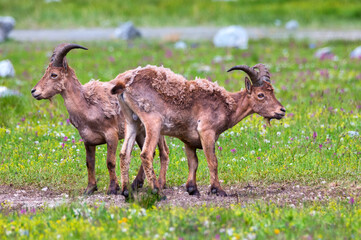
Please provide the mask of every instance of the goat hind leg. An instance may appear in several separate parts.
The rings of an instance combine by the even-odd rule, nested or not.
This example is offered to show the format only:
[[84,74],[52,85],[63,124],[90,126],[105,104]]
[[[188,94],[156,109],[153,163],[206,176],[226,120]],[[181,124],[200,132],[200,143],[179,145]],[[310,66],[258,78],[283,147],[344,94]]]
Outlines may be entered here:
[[136,125],[135,123],[130,121],[126,121],[125,128],[125,136],[124,140],[120,154],[120,158],[121,178],[121,194],[127,198],[129,197],[129,192],[127,188],[127,186],[129,182],[129,168],[131,156],[131,154],[134,144],[136,136],[137,130]]
[[146,130],[146,136],[144,145],[140,157],[141,155],[142,164],[145,172],[146,178],[151,187],[153,191],[153,193],[158,193],[159,189],[159,185],[153,168],[153,162],[154,152],[158,142],[160,133],[160,121],[159,124],[155,123],[157,121],[155,121],[151,123],[153,124],[147,124],[143,122],[145,126]]
[[84,190],[84,195],[90,195],[96,191],[97,191],[97,185],[95,175],[95,146],[91,146],[86,144],[84,144],[86,151],[86,163],[88,174],[88,185],[85,191]]
[[[141,163],[140,169],[139,167],[138,173],[131,186],[133,191],[134,191],[143,187],[145,178],[145,175],[143,166]],[[145,138],[144,134],[141,134],[136,137],[136,141],[141,150],[142,150],[144,144]]]
[[160,136],[159,139],[158,146],[159,150],[160,164],[161,162],[160,172],[158,180],[160,189],[164,189],[166,184],[166,174],[169,163],[169,149],[166,143],[165,138],[164,136]]
[[189,174],[188,179],[186,185],[187,193],[188,191],[189,195],[193,195],[200,196],[200,194],[197,188],[196,179],[196,173],[198,166],[198,159],[196,153],[196,149],[186,144],[185,145],[185,151],[187,158],[188,162]]
[[117,178],[116,173],[116,153],[118,142],[118,140],[117,133],[115,133],[108,137],[107,144],[107,166],[109,174],[110,180],[109,187],[107,193],[108,195],[113,194],[117,194],[120,189]]

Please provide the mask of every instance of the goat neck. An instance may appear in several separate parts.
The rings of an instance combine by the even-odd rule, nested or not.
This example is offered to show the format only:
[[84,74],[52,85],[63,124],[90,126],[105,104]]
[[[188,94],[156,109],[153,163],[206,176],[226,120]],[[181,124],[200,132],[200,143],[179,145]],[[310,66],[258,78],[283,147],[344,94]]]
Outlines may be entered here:
[[78,115],[84,113],[84,110],[87,109],[87,104],[86,100],[84,96],[83,87],[81,83],[78,80],[75,74],[74,70],[69,67],[66,73],[65,74],[66,81],[64,82],[65,88],[61,93],[60,93],[64,100],[64,103],[69,113],[70,117],[73,115]]
[[231,113],[230,117],[230,121],[228,127],[229,128],[231,128],[246,117],[254,113],[252,109],[248,95],[245,89],[241,91],[235,93],[231,93],[231,95],[235,101],[237,105],[236,109]]

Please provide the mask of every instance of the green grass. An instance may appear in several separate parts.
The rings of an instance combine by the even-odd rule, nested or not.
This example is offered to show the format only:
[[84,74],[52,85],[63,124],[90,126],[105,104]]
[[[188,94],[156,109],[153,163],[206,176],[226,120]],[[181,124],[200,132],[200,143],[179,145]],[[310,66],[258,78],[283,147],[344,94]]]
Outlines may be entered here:
[[[74,50],[67,57],[70,66],[74,68],[80,81],[84,84],[93,78],[105,81],[112,79],[120,72],[146,64],[164,65],[192,80],[197,76],[216,81],[230,91],[237,91],[244,87],[244,74],[240,72],[226,73],[227,69],[238,64],[253,65],[261,61],[270,67],[277,97],[287,110],[287,117],[280,121],[272,121],[273,127],[265,128],[262,119],[254,114],[220,136],[216,146],[219,163],[219,177],[223,185],[234,186],[250,182],[275,183],[286,183],[294,182],[306,185],[317,185],[321,182],[360,182],[361,136],[350,136],[349,131],[361,132],[361,83],[360,60],[349,60],[349,52],[357,46],[357,42],[331,42],[326,44],[318,43],[317,47],[330,46],[338,57],[337,61],[316,59],[313,55],[316,49],[310,49],[308,42],[297,42],[290,40],[277,42],[266,40],[250,42],[248,50],[214,48],[210,43],[202,42],[186,50],[175,50],[172,44],[138,41],[127,43],[119,41],[109,42],[83,43],[90,51]],[[6,206],[0,207],[0,236],[12,238],[26,238],[27,230],[31,238],[70,238],[154,237],[157,233],[160,239],[167,233],[170,238],[198,239],[202,236],[215,239],[217,234],[223,239],[234,237],[244,238],[256,234],[257,238],[296,239],[310,236],[314,239],[349,238],[360,236],[360,207],[356,196],[354,205],[344,202],[309,203],[297,209],[261,202],[243,206],[235,205],[228,208],[216,208],[202,207],[195,209],[148,209],[145,216],[130,214],[136,206],[130,206],[123,209],[81,206],[64,206],[28,214],[14,213],[6,214]],[[1,57],[11,60],[16,70],[16,78],[0,78],[0,84],[21,91],[21,96],[0,98],[0,185],[12,184],[15,188],[26,187],[39,188],[47,187],[54,191],[62,191],[80,194],[88,184],[84,148],[76,129],[67,123],[68,114],[59,95],[51,101],[37,101],[31,97],[30,90],[43,75],[55,43],[20,43],[8,41],[0,46]],[[188,169],[181,141],[167,137],[170,153],[170,162],[167,175],[167,185],[178,186],[186,182]],[[96,174],[100,192],[106,192],[109,178],[105,160],[106,156],[106,147],[101,145],[97,148]],[[209,174],[203,152],[199,151],[198,185],[209,185]],[[133,154],[130,172],[131,178],[135,176],[140,165],[139,152],[137,147]],[[211,72],[198,72],[202,65],[210,66]],[[159,173],[160,163],[155,158],[155,170]],[[212,60],[218,55],[224,59],[219,63]],[[74,208],[80,208],[81,216],[74,213]],[[155,228],[151,223],[162,221]]]
[[10,239],[358,239],[361,234],[361,213],[359,205],[354,205],[344,202],[330,202],[324,205],[317,204],[307,205],[300,209],[296,209],[288,207],[280,207],[272,203],[256,203],[245,206],[233,205],[227,208],[209,207],[204,206],[185,209],[177,207],[173,208],[160,208],[144,209],[134,204],[127,209],[113,208],[108,209],[101,205],[93,207],[73,204],[69,206],[65,205],[54,209],[47,209],[43,211],[32,209],[6,215],[0,215],[0,236]]
[[[250,50],[226,49],[218,49],[205,42],[199,43],[198,47],[184,51],[174,50],[170,44],[136,42],[130,47],[123,42],[87,43],[90,51],[75,50],[68,55],[69,64],[76,70],[79,80],[84,83],[95,77],[105,81],[111,79],[121,72],[142,65],[150,64],[163,65],[193,80],[197,75],[216,81],[230,91],[236,91],[244,87],[243,73],[226,73],[226,69],[237,64],[253,65],[262,61],[270,66],[277,97],[284,105],[289,113],[282,121],[272,121],[273,127],[265,128],[262,118],[254,115],[246,119],[222,135],[217,143],[220,179],[229,185],[253,181],[280,182],[288,180],[304,183],[323,181],[354,181],[360,179],[360,158],[361,148],[359,136],[351,137],[349,131],[360,131],[360,95],[361,86],[358,60],[350,60],[348,54],[358,44],[354,43],[334,42],[329,44],[340,60],[335,61],[327,60],[321,61],[313,57],[314,49],[309,49],[307,43],[289,41],[283,42],[259,41],[250,43]],[[50,186],[54,189],[70,189],[80,191],[86,184],[85,152],[76,129],[65,121],[69,116],[59,95],[51,101],[37,101],[31,97],[30,90],[41,77],[48,62],[48,56],[53,48],[53,44],[22,44],[9,42],[1,46],[4,57],[12,60],[18,76],[13,79],[0,79],[0,84],[18,90],[23,94],[21,97],[1,98],[0,129],[0,183],[11,183],[17,186],[29,185]],[[170,162],[167,180],[170,185],[180,185],[186,182],[188,169],[181,142],[176,139],[167,138],[170,149]],[[98,146],[96,170],[101,190],[108,185],[108,174],[105,162],[106,146]],[[199,151],[200,165],[198,172],[198,180],[200,184],[209,184],[209,175],[207,165],[202,151]],[[134,153],[130,176],[135,176],[140,163],[139,156],[139,148]],[[212,72],[204,73],[196,71],[203,65],[209,65]],[[227,59],[219,63],[213,63],[214,56],[221,56]],[[155,158],[155,169],[159,171],[159,161]],[[65,136],[70,139],[64,141]]]
[[251,26],[273,26],[276,19],[282,20],[283,24],[291,19],[297,19],[302,26],[336,28],[344,27],[353,28],[360,27],[361,9],[361,1],[353,0],[345,0],[341,1],[331,0],[275,0],[271,1],[259,0],[246,1],[248,0],[222,1],[202,0],[198,1],[182,0],[167,1],[163,0],[143,0],[122,1],[112,0],[106,1],[94,0],[90,1],[78,0],[62,0],[58,2],[47,3],[43,0],[32,1],[22,0],[11,1],[3,0],[0,3],[0,15],[12,15],[17,21],[17,28],[21,29],[28,28],[63,28],[86,27],[116,27],[121,22],[130,20],[139,26],[167,26],[213,25],[220,26],[232,24]]

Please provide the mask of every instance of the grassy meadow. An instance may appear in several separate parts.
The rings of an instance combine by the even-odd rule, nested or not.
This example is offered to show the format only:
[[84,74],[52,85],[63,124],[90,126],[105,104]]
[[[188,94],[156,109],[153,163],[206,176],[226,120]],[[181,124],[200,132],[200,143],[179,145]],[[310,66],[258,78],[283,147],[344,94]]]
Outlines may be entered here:
[[357,0],[282,0],[233,0],[229,1],[217,0],[174,0],[170,1],[158,0],[140,0],[124,1],[110,0],[106,1],[96,0],[87,1],[81,0],[38,0],[34,1],[22,0],[1,0],[0,5],[0,15],[9,15],[14,17],[17,22],[16,28],[21,29],[34,28],[68,28],[91,27],[116,27],[122,22],[131,20],[138,26],[186,26],[201,25],[222,26],[226,25],[259,26],[275,26],[275,19],[280,20],[283,24],[292,19],[299,21],[301,27],[351,28],[361,27],[361,2]]
[[[287,116],[280,121],[272,121],[272,127],[266,127],[262,118],[255,115],[247,118],[220,136],[215,150],[219,160],[219,176],[224,186],[240,187],[250,183],[266,185],[276,183],[292,185],[321,186],[338,185],[360,187],[361,159],[361,140],[358,134],[361,130],[361,81],[360,60],[349,59],[349,53],[360,44],[356,42],[344,42],[338,41],[326,43],[299,42],[290,39],[276,42],[268,40],[252,41],[248,50],[214,48],[209,42],[188,43],[189,48],[184,50],[174,49],[173,43],[158,43],[139,40],[127,43],[120,41],[79,43],[89,48],[89,51],[73,50],[67,57],[70,66],[74,68],[81,83],[85,83],[92,79],[109,80],[125,70],[149,64],[163,65],[190,79],[200,77],[215,81],[229,91],[237,91],[244,88],[244,72],[226,73],[227,68],[240,64],[254,65],[261,62],[269,66],[277,97],[287,110]],[[8,212],[9,203],[3,202],[0,208],[0,236],[19,239],[120,238],[198,239],[202,237],[209,239],[309,239],[357,238],[361,236],[360,200],[357,194],[348,196],[348,200],[330,199],[322,203],[316,201],[303,203],[296,207],[261,201],[244,205],[240,204],[212,208],[208,206],[193,208],[151,207],[147,209],[131,204],[127,208],[105,207],[99,202],[92,206],[72,204],[49,209],[24,209]],[[21,96],[0,97],[0,185],[10,185],[15,188],[48,188],[56,192],[65,192],[76,196],[81,195],[87,183],[84,147],[76,129],[70,124],[61,96],[57,96],[51,101],[37,101],[31,97],[30,90],[43,75],[56,43],[21,43],[8,41],[0,46],[2,58],[11,60],[16,70],[16,78],[0,78],[0,84],[19,91]],[[173,138],[167,138],[170,151],[170,160],[167,176],[167,184],[171,187],[183,185],[187,180],[188,168],[181,141]],[[105,195],[109,179],[105,161],[106,146],[98,146],[96,158],[96,173],[99,191]],[[209,185],[209,174],[203,151],[198,151],[199,163],[197,178],[199,185]],[[335,58],[321,60],[314,57],[316,48],[331,46]],[[139,152],[137,147],[133,154],[130,172],[131,178],[135,176],[140,165]],[[156,157],[153,164],[158,174],[160,166]],[[117,172],[119,177],[120,170],[118,165]]]

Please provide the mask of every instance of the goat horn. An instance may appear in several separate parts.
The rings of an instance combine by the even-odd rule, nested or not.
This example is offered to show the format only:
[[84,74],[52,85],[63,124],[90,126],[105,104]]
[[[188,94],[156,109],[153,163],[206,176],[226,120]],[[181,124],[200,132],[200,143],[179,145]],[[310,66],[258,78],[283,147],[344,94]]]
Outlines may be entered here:
[[54,67],[63,67],[63,62],[64,58],[69,51],[76,48],[80,48],[85,50],[89,50],[88,49],[80,45],[74,44],[64,43],[57,46],[54,51],[50,61]]
[[254,86],[260,86],[262,85],[262,81],[258,78],[258,73],[253,69],[255,68],[250,68],[249,66],[245,65],[238,65],[231,68],[226,72],[229,72],[235,70],[241,70],[247,73],[249,76]]
[[268,69],[264,64],[258,63],[260,64],[256,64],[253,68],[254,70],[255,68],[259,70],[258,77],[260,80],[269,82],[270,84],[270,74]]

